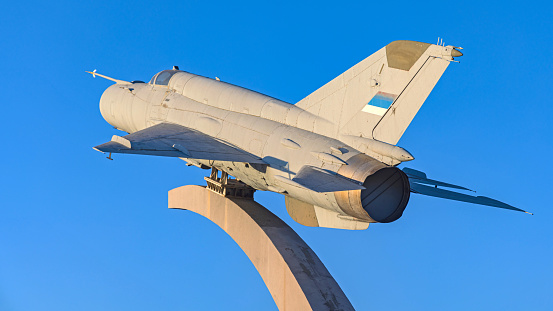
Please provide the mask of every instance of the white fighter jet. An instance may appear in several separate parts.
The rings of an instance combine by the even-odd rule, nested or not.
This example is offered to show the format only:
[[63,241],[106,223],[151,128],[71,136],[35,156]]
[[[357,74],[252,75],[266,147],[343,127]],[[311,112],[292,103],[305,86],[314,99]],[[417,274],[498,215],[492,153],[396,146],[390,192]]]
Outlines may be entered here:
[[[115,136],[108,142],[93,148],[105,153],[121,153],[176,157],[201,168],[212,168],[211,178],[207,178],[210,189],[217,190],[227,187],[234,189],[233,195],[252,193],[254,189],[285,194],[287,210],[294,220],[307,226],[360,230],[375,222],[388,223],[400,218],[408,202],[411,192],[426,195],[519,211],[523,210],[490,198],[466,194],[467,188],[427,178],[425,173],[410,168],[398,169],[397,164],[415,159],[410,153],[396,144],[450,63],[462,55],[458,47],[409,41],[394,41],[354,66],[294,105],[232,84],[182,71],[177,67],[159,72],[149,82],[117,80],[94,72],[89,73],[116,82],[103,93],[100,102],[101,114],[108,123],[130,135]],[[251,191],[236,191],[242,185]]]

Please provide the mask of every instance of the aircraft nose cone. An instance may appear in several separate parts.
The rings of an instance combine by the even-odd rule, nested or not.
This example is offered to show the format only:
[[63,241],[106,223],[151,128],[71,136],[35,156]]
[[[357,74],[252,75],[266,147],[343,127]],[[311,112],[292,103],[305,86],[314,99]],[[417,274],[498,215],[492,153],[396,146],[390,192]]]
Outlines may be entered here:
[[462,53],[456,49],[453,49],[451,53],[451,56],[454,57],[458,57],[463,56],[463,53]]
[[100,104],[99,106],[101,114],[105,121],[115,127],[121,127],[116,123],[118,123],[112,111],[116,111],[116,107],[114,107],[118,101],[117,99],[121,97],[120,95],[123,91],[116,83],[106,89],[102,95],[100,100]]

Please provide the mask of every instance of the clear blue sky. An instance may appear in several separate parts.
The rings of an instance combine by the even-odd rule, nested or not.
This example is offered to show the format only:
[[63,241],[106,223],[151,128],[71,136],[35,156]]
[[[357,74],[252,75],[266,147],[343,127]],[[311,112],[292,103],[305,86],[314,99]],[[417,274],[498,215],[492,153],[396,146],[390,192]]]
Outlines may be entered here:
[[192,212],[167,210],[167,190],[186,184],[202,184],[206,171],[187,167],[178,159],[118,155],[113,162],[91,148],[110,139],[117,132],[101,118],[98,106],[101,94],[110,83],[83,73],[94,69],[123,80],[148,80],[157,72],[177,64],[184,70],[234,83],[294,103],[393,40],[404,39],[435,43],[440,35],[446,43],[463,46],[465,55],[446,72],[399,143],[417,158],[407,166],[428,172],[429,177],[460,184],[535,213],[531,215],[413,195],[403,217],[395,223],[371,225],[365,232],[307,228],[293,222],[286,212],[282,195],[258,192],[256,198],[295,229],[311,245],[358,310],[553,310],[553,249],[551,156],[553,152],[551,86],[553,82],[553,7],[550,2],[480,1],[331,2],[199,1],[66,2],[3,1],[0,16],[0,86],[2,148],[0,188],[0,311],[59,310],[276,310],[276,306],[252,264],[233,241],[220,228]]

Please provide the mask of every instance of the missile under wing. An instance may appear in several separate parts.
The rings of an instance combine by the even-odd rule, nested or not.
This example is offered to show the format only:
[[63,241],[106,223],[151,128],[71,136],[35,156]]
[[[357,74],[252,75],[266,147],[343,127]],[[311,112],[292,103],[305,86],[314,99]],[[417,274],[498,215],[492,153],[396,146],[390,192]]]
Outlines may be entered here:
[[367,228],[370,223],[395,221],[401,217],[412,193],[420,194],[515,210],[522,210],[489,198],[463,194],[466,188],[427,178],[424,173],[408,168],[400,170],[397,165],[415,159],[409,152],[396,144],[454,57],[462,56],[457,48],[411,41],[394,41],[351,68],[294,105],[235,85],[182,71],[178,67],[158,73],[147,83],[137,81],[127,82],[90,72],[117,83],[105,90],[100,101],[100,109],[105,121],[128,134],[124,136],[114,135],[110,141],[94,148],[100,152],[178,157],[192,165],[222,171],[254,189],[281,193],[286,196],[286,207],[293,219],[304,225],[358,230]]

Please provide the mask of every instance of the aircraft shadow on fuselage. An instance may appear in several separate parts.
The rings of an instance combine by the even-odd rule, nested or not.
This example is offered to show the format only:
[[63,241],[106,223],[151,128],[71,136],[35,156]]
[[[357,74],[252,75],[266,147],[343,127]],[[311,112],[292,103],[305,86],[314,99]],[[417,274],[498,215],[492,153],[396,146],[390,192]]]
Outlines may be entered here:
[[268,164],[272,168],[283,172],[289,174],[295,174],[295,172],[290,171],[289,168],[289,163],[286,161],[270,156],[267,156],[262,158],[262,160]]

